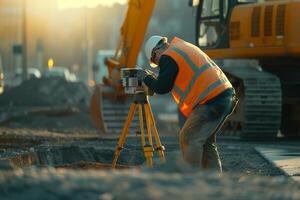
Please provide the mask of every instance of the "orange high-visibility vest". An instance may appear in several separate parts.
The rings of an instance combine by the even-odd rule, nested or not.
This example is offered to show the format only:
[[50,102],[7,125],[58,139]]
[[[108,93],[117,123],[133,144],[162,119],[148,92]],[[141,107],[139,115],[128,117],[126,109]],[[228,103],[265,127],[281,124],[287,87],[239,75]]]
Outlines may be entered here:
[[163,54],[171,57],[178,65],[179,69],[172,91],[172,95],[180,110],[187,118],[192,111],[194,107],[198,104],[203,104],[209,100],[215,97],[221,93],[225,90],[232,87],[230,82],[222,71],[201,49],[196,46],[192,44],[175,37],[171,42],[169,47]]

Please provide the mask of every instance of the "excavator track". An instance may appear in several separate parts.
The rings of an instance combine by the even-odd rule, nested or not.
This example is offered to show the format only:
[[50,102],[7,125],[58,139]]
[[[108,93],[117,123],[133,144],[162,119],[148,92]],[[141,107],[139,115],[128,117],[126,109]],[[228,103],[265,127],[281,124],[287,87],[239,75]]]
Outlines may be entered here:
[[[114,96],[115,92],[112,87],[103,85],[97,85],[94,90],[94,92],[91,101],[90,107],[91,117],[99,131],[103,133],[114,134],[119,134],[121,133],[129,112],[130,106],[132,102],[132,98],[128,97],[122,98]],[[137,111],[136,111],[129,130],[130,133],[135,132],[139,127],[138,119],[138,115]]]
[[243,66],[241,67],[224,67],[223,69],[236,89],[239,100],[239,104],[231,117],[227,121],[223,128],[222,135],[244,138],[269,138],[276,137],[279,131],[281,122],[282,100],[281,84],[279,78],[274,75],[254,67]]
[[[129,112],[131,100],[127,100],[126,102],[122,102],[112,101],[109,99],[103,99],[103,112],[104,122],[106,125],[108,134],[109,133],[115,133],[120,134],[122,131],[125,122]],[[131,133],[136,131],[139,130],[138,115],[137,111],[136,109],[135,114],[135,115],[132,121],[129,131]]]

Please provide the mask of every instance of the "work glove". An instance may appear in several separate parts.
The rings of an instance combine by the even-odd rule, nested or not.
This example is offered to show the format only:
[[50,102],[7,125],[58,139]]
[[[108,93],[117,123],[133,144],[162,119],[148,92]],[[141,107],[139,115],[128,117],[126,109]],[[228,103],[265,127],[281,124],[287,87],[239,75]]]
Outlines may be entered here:
[[142,80],[144,80],[145,77],[150,75],[151,76],[155,78],[158,76],[153,72],[149,70],[145,69],[146,70],[139,70],[137,73],[137,77]]
[[145,80],[143,79],[149,74],[144,70],[139,70],[137,73],[137,78],[141,80]]
[[146,68],[145,72],[146,70],[147,75],[149,75],[156,79],[157,78],[157,74],[151,71],[152,70],[147,70]]

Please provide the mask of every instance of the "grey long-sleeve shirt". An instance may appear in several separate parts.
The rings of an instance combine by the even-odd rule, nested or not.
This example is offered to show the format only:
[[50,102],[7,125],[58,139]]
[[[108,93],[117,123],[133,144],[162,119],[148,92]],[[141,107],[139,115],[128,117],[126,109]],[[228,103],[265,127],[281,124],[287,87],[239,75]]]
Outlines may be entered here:
[[170,57],[166,55],[164,55],[160,58],[159,63],[159,68],[160,66],[159,74],[157,78],[155,78],[149,75],[144,78],[144,82],[147,86],[151,90],[158,94],[165,94],[171,91],[173,87],[176,78],[179,71],[179,68],[176,62]]

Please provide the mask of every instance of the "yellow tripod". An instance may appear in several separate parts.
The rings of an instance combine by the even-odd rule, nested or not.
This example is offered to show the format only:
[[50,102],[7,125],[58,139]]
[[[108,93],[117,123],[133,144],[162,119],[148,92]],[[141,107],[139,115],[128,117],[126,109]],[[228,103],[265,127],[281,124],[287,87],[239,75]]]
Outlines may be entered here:
[[[153,163],[153,154],[154,150],[158,151],[160,160],[165,161],[164,154],[165,149],[160,140],[155,123],[152,111],[149,103],[148,96],[143,92],[141,93],[135,94],[133,103],[131,103],[129,112],[126,120],[121,134],[119,138],[118,145],[115,152],[114,157],[112,164],[112,168],[115,168],[122,149],[125,142],[126,137],[128,134],[131,123],[135,113],[136,108],[138,108],[139,120],[141,135],[141,142],[148,167],[152,167]],[[147,127],[147,133],[148,143],[146,140],[144,130],[144,115]],[[151,130],[153,131],[153,135],[155,140],[155,149],[153,148],[153,144]]]

